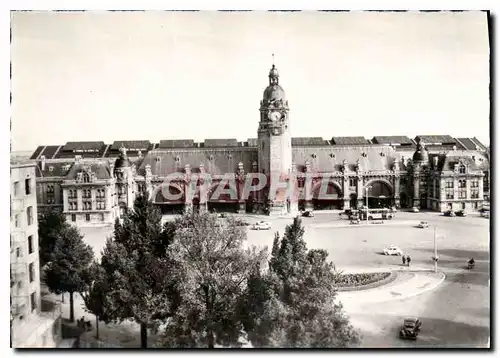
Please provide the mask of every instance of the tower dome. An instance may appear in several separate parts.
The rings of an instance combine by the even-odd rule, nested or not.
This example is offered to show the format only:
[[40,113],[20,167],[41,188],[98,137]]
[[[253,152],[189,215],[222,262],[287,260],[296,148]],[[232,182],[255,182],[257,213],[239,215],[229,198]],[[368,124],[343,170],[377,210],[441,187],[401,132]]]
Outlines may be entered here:
[[273,64],[269,72],[269,85],[264,91],[263,95],[263,99],[264,103],[269,103],[281,100],[284,105],[286,103],[286,99],[285,92],[279,84],[279,73],[275,65]]
[[128,158],[126,151],[126,149],[122,146],[119,151],[120,151],[119,157],[116,159],[115,164],[115,168],[121,168],[130,167],[131,165],[130,161]]
[[429,158],[428,152],[425,148],[423,144],[421,144],[421,140],[418,136],[416,139],[417,143],[416,150],[413,155],[413,161],[416,162],[428,162]]

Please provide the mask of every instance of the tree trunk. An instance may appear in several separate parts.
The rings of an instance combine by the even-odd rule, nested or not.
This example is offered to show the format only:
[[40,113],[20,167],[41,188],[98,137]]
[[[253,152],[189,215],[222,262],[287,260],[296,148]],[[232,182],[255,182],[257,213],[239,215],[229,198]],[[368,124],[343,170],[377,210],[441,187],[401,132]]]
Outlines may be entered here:
[[73,322],[74,322],[74,301],[73,292],[69,292],[70,298],[70,321]]
[[207,331],[208,339],[208,347],[209,349],[213,349],[214,347],[214,334],[212,330],[210,328],[208,332]]
[[96,339],[99,340],[99,318],[96,314]]
[[140,325],[141,343],[141,348],[147,348],[147,324],[145,323],[141,323]]

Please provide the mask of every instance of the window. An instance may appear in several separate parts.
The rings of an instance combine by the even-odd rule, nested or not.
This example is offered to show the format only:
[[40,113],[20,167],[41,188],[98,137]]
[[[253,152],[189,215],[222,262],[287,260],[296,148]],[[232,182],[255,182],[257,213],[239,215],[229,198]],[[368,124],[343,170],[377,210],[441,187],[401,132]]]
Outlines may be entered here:
[[453,192],[447,192],[446,195],[446,199],[454,199],[454,195]]
[[464,191],[460,191],[459,194],[459,199],[466,199],[466,192]]
[[449,180],[451,181],[446,181],[446,188],[452,188],[454,187],[453,183],[454,185],[453,181]]
[[83,176],[83,182],[85,183],[89,183],[90,181],[90,177],[88,173],[84,173]]
[[100,217],[101,221],[104,221],[105,218],[103,213],[102,215],[101,213]]
[[33,207],[31,206],[27,208],[27,220],[28,226],[33,224],[34,220],[33,215]]
[[32,312],[36,310],[37,306],[36,297],[36,292],[32,292],[34,293],[31,293],[30,297],[31,305],[31,310]]
[[471,182],[471,187],[475,188],[479,186],[479,182],[478,180],[474,180],[472,181]]
[[466,167],[464,165],[460,165],[459,168],[459,173],[461,174],[465,174],[466,172]]
[[18,228],[19,226],[19,214],[15,214],[15,227]]
[[466,188],[466,180],[458,180],[458,187],[461,188]]
[[475,189],[473,190],[471,190],[471,198],[474,199],[478,199],[479,197],[479,190]]
[[21,257],[21,250],[18,246],[16,249],[16,256],[17,258]]
[[28,252],[29,254],[33,253],[34,250],[33,245],[33,235],[30,235],[28,238]]
[[74,214],[71,215],[71,220],[72,222],[76,222],[76,215]]
[[461,203],[461,207],[464,211],[466,207],[466,204],[465,203]]
[[356,178],[349,178],[349,186],[351,187],[356,186]]
[[14,197],[17,197],[19,194],[19,182],[17,181],[15,182],[14,183],[14,190],[13,188],[14,193]]
[[48,185],[47,188],[47,193],[54,193],[54,185]]
[[86,214],[85,217],[87,222],[90,221],[90,214]]
[[32,282],[35,280],[35,270],[34,263],[30,263],[29,266],[29,281]]
[[26,180],[25,178],[25,193],[26,195],[30,195],[31,193],[31,178],[27,178]]

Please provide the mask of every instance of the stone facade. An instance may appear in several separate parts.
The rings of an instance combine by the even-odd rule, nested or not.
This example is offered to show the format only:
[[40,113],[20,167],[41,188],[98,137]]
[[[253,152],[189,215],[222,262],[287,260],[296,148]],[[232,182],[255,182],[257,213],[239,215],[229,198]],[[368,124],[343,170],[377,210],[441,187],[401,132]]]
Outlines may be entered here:
[[[313,210],[387,206],[412,207],[442,211],[450,207],[472,209],[482,206],[485,197],[484,188],[489,189],[489,152],[476,138],[453,138],[447,135],[417,136],[414,140],[404,136],[379,136],[369,140],[362,137],[332,137],[330,141],[319,137],[291,137],[290,108],[276,68],[273,64],[268,77],[269,81],[260,104],[260,118],[257,128],[257,137],[240,143],[235,139],[208,139],[201,143],[190,140],[163,140],[155,144],[148,141],[118,141],[109,146],[102,142],[69,142],[64,146],[39,146],[31,158],[37,162],[37,181],[40,211],[50,208],[61,210],[76,224],[110,224],[126,209],[132,207],[135,194],[147,191],[152,199],[166,213],[196,210],[265,213],[272,215],[294,213],[301,209]],[[265,175],[265,186],[256,190],[247,190],[245,184],[258,184],[258,175]],[[455,179],[453,197],[444,189],[449,178]],[[456,173],[453,165],[466,161],[467,173]],[[82,179],[86,173],[91,177],[90,183]],[[466,187],[459,190],[458,183]]]
[[56,347],[61,338],[60,306],[41,299],[38,230],[35,172],[35,167],[33,163],[27,164],[11,163],[10,175],[11,195],[11,227],[10,240],[11,290],[10,294],[11,300],[11,345],[15,348],[25,348],[29,347],[44,348]]

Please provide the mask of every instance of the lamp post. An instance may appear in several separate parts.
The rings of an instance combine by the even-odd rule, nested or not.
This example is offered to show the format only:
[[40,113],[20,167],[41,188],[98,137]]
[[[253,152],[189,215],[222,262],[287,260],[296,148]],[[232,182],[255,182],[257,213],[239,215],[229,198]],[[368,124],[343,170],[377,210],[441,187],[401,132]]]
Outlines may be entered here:
[[368,219],[368,190],[372,188],[371,186],[367,186],[365,187],[366,195],[365,193],[366,197],[366,223],[369,224]]
[[436,231],[437,227],[435,226],[434,226],[434,270],[436,274],[437,272],[438,257],[437,250],[437,238]]

